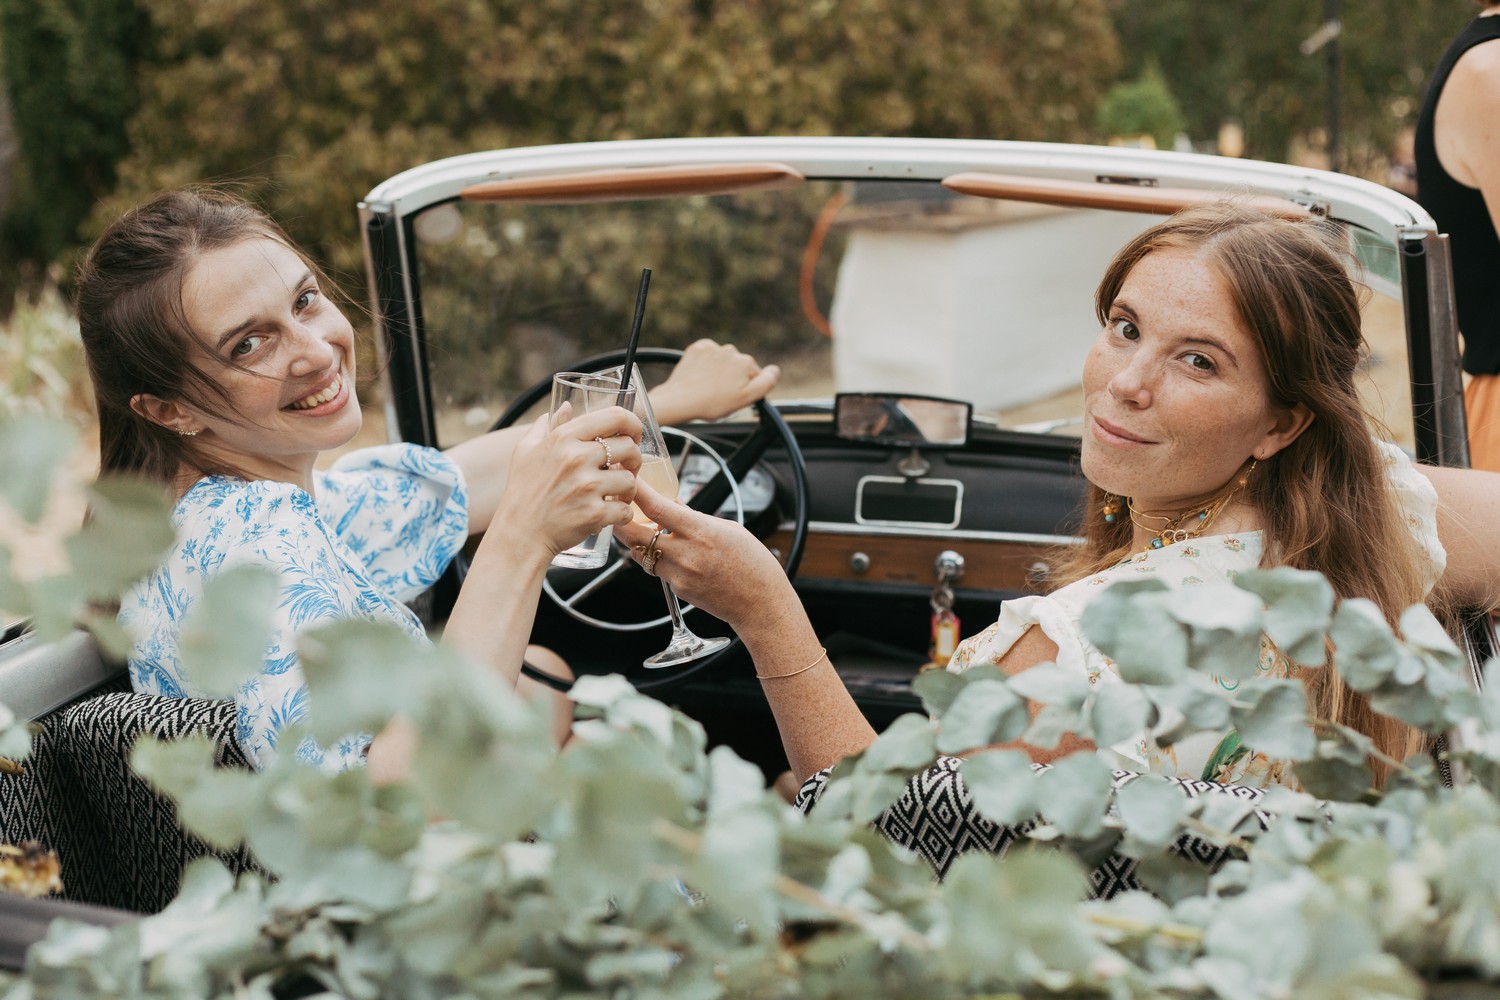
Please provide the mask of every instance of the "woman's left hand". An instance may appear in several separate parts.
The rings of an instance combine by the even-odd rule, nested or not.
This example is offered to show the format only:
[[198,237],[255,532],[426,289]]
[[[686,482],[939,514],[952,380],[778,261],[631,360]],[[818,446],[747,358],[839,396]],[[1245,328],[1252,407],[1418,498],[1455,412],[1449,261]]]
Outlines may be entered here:
[[[630,522],[616,526],[616,537],[629,546],[633,559],[646,570],[665,579],[680,597],[729,624],[750,645],[759,636],[772,634],[788,613],[801,611],[800,603],[777,558],[756,537],[735,522],[695,511],[662,495],[638,479],[635,503],[664,530],[659,534],[656,526]],[[653,539],[657,556],[651,556]]]
[[659,422],[670,425],[697,419],[713,420],[727,415],[764,397],[776,384],[780,376],[779,365],[760,366],[752,356],[741,352],[732,345],[702,339],[689,346],[667,380],[651,391],[652,406]]

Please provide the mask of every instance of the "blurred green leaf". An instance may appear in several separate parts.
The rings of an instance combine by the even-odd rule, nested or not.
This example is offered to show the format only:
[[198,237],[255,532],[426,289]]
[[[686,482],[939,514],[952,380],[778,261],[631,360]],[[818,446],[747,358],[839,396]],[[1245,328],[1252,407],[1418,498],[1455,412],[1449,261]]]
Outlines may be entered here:
[[863,770],[894,771],[902,773],[911,773],[932,763],[935,758],[933,724],[927,717],[909,712],[897,718],[864,753],[859,762],[859,768]]
[[1152,710],[1151,703],[1139,687],[1124,683],[1111,683],[1105,679],[1092,686],[1092,698],[1086,714],[1089,732],[1083,734],[1091,737],[1100,747],[1109,747],[1138,736],[1147,729]]
[[1038,778],[1034,773],[1029,756],[1020,750],[989,750],[964,758],[960,765],[960,773],[980,813],[991,821],[1004,825],[1013,825],[1034,817],[1038,810]]
[[936,741],[936,749],[947,754],[1017,739],[1023,734],[1030,720],[1027,703],[1015,694],[1004,681],[984,679],[969,683],[959,694],[942,718]]
[[[310,731],[320,743],[327,744],[353,733],[377,733],[398,713],[418,714],[432,690],[434,677],[446,677],[460,669],[442,648],[413,639],[405,630],[391,622],[347,620],[332,622],[309,629],[298,637],[297,648],[300,664],[307,681]],[[265,650],[264,637],[257,648]]]
[[1188,669],[1188,635],[1172,613],[1172,596],[1160,579],[1147,578],[1119,582],[1109,587],[1086,606],[1082,620],[1083,632],[1100,650],[1115,661],[1121,678],[1132,683],[1168,684],[1180,678]]
[[1231,721],[1244,743],[1274,760],[1305,760],[1313,754],[1316,742],[1307,720],[1305,691],[1300,681],[1263,678],[1245,682],[1235,691],[1231,711]]
[[1342,601],[1334,615],[1328,636],[1334,644],[1340,676],[1355,691],[1372,691],[1397,669],[1403,652],[1378,606],[1362,597]]
[[1054,663],[1041,663],[1011,676],[1009,687],[1013,692],[1040,704],[1057,705],[1073,709],[1081,708],[1090,691],[1090,685],[1086,677],[1076,669],[1066,668]]
[[1259,596],[1267,603],[1263,625],[1269,638],[1289,659],[1302,666],[1321,667],[1327,662],[1326,635],[1332,620],[1335,597],[1332,587],[1321,574],[1287,567],[1265,570],[1258,569],[1236,574],[1234,585]]
[[0,415],[0,466],[6,473],[0,480],[0,497],[28,524],[37,524],[47,511],[49,497],[57,471],[78,445],[77,432],[59,420],[28,414],[15,416]]
[[1041,774],[1038,784],[1038,806],[1045,819],[1065,835],[1081,838],[1091,838],[1103,830],[1106,807],[1113,793],[1112,772],[1091,752],[1078,752],[1062,758]]
[[920,672],[912,681],[912,689],[922,700],[924,708],[931,716],[939,717],[946,713],[958,695],[966,685],[965,675],[946,670],[933,669]]
[[1126,829],[1125,852],[1134,856],[1158,852],[1171,844],[1180,832],[1182,818],[1186,815],[1187,805],[1185,797],[1180,789],[1160,776],[1147,774],[1133,780],[1120,787],[1115,796],[1116,807]]
[[90,491],[89,516],[80,532],[66,542],[71,569],[88,599],[102,601],[114,600],[131,584],[155,570],[174,540],[175,533],[169,517],[167,497],[161,485],[143,480],[124,478],[106,478],[98,481]]
[[[248,678],[258,675],[265,667],[270,651],[271,617],[280,593],[280,580],[274,572],[261,566],[236,566],[217,574],[205,584],[201,595],[189,609],[182,623],[179,645],[183,669],[208,695],[230,699]],[[281,656],[291,651],[279,650]]]

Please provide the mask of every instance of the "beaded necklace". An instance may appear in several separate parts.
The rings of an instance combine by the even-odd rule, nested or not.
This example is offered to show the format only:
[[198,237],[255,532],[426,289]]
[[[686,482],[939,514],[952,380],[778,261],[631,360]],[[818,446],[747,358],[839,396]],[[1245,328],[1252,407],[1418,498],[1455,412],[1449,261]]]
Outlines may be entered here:
[[[1207,531],[1237,493],[1245,487],[1258,462],[1252,458],[1250,466],[1224,490],[1204,503],[1192,506],[1178,515],[1167,515],[1137,510],[1127,497],[1126,504],[1132,523],[1154,535],[1142,551],[1157,549],[1198,536]],[[1106,498],[1104,508],[1106,522],[1113,522],[1119,510],[1119,500],[1111,495]],[[1144,523],[1143,518],[1160,522],[1160,526]]]

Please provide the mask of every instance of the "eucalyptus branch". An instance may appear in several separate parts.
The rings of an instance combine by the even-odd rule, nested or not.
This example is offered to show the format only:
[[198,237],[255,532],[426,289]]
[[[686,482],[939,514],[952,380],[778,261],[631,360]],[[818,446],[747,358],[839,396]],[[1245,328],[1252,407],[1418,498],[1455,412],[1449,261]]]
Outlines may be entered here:
[[1089,912],[1084,914],[1086,921],[1096,925],[1140,935],[1151,934],[1166,938],[1176,943],[1187,944],[1201,944],[1204,934],[1201,928],[1175,923],[1159,924],[1151,923],[1110,913]]
[[1223,843],[1248,855],[1254,852],[1254,843],[1246,839],[1215,828],[1203,822],[1198,816],[1186,816],[1181,821],[1182,827],[1210,840]]
[[[772,878],[772,886],[782,896],[821,911],[876,937],[884,937],[894,928],[898,940],[904,945],[916,951],[931,951],[933,946],[925,937],[904,926],[891,928],[878,925],[869,914],[831,899],[810,886],[779,873]],[[678,849],[695,854],[699,853],[703,846],[703,836],[664,820],[657,820],[652,828],[655,835]]]
[[[1399,771],[1409,776],[1417,777],[1416,772],[1402,761],[1395,758],[1384,752],[1372,742],[1366,753],[1371,757],[1385,764],[1394,770]],[[1316,730],[1337,735],[1343,735],[1349,728],[1329,720],[1314,717],[1307,720]]]

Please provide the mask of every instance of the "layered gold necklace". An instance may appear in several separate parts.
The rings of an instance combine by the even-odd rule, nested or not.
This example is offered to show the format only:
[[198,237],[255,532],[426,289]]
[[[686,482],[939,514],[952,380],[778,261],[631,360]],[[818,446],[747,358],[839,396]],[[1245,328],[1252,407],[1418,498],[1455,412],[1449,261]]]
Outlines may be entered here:
[[[1167,514],[1137,510],[1129,498],[1124,501],[1132,523],[1153,535],[1143,551],[1158,549],[1202,535],[1206,532],[1239,491],[1245,487],[1258,462],[1252,459],[1248,468],[1223,490],[1203,503],[1194,505],[1179,513]],[[1119,498],[1107,494],[1103,509],[1106,522],[1114,523],[1120,510]]]

